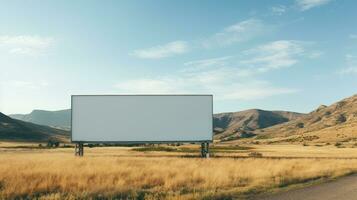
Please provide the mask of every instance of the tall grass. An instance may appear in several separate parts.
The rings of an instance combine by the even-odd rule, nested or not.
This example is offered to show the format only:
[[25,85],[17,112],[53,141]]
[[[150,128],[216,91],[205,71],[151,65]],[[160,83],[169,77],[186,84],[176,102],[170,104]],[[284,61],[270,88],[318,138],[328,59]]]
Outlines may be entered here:
[[115,157],[96,157],[88,155],[82,158],[75,158],[72,154],[66,153],[7,153],[0,155],[0,199],[23,198],[69,199],[88,198],[147,199],[189,199],[212,198],[228,198],[236,195],[299,183],[309,180],[338,176],[353,172],[357,169],[357,160],[311,159],[289,159],[285,160],[271,159],[234,159],[224,158],[220,159],[178,158]]

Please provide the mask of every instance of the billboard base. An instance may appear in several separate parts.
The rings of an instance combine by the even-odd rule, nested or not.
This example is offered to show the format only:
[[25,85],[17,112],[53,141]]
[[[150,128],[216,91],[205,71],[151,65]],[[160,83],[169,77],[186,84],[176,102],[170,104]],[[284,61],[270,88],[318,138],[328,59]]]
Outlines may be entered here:
[[204,158],[209,158],[209,143],[201,143],[201,157]]
[[[204,158],[209,158],[209,142],[202,142],[201,145],[201,157]],[[76,143],[75,144],[75,156],[82,157],[83,157],[84,153],[84,144],[80,142]]]
[[84,152],[83,143],[76,143],[75,146],[75,156],[79,156],[82,157]]

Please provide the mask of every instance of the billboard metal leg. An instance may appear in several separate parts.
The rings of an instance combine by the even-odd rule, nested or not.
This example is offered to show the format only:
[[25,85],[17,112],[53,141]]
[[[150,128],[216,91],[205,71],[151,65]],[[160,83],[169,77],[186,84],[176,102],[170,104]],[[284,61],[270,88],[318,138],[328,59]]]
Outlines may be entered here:
[[205,143],[201,143],[201,157],[205,157],[205,152],[204,151],[205,147]]
[[209,143],[201,143],[201,157],[204,158],[208,158],[209,156]]
[[81,156],[79,157],[83,156],[83,151],[84,153],[83,147],[83,143],[76,143],[75,146],[75,156]]
[[206,158],[209,158],[209,143],[206,143]]

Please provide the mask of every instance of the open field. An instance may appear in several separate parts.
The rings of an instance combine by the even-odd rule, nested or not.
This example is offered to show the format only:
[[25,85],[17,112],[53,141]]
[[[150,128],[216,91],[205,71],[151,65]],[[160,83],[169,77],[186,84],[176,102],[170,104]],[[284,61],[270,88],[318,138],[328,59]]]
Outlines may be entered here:
[[[199,153],[192,150],[198,146],[190,145],[170,148],[181,148],[185,150],[175,151],[138,151],[138,149],[126,147],[115,147],[85,148],[85,156],[81,158],[74,157],[72,148],[44,149],[36,148],[37,144],[26,144],[0,143],[0,199],[15,198],[71,199],[86,198],[148,199],[223,199],[244,198],[264,192],[280,190],[296,185],[325,180],[357,172],[357,149],[351,148],[338,148],[331,146],[317,147],[313,146],[275,145],[259,145],[247,147],[214,147],[217,158],[204,159],[193,157]],[[263,158],[248,158],[249,152],[259,152],[263,154]],[[23,148],[27,145],[34,148]],[[22,148],[13,148],[17,145]]]

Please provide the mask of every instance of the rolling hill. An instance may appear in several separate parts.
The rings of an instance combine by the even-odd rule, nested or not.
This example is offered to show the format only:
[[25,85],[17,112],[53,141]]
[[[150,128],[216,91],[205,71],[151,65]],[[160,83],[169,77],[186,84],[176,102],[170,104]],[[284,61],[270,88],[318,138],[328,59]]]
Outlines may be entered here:
[[38,110],[33,110],[31,113],[27,114],[16,114],[8,115],[12,118],[28,122],[34,123],[36,124],[49,126],[61,129],[68,130],[70,129],[71,112],[70,108],[65,110],[54,111]]
[[269,111],[256,109],[252,109],[239,112],[235,112],[215,114],[213,119],[215,134],[217,139],[230,140],[240,138],[251,137],[255,135],[254,131],[258,129],[262,129],[268,127],[278,124],[284,123],[298,118],[304,116],[304,114],[292,112],[282,111]]
[[277,125],[256,131],[254,133],[260,135],[256,138],[262,138],[274,140],[276,142],[294,142],[298,143],[321,142],[352,142],[357,141],[357,95],[353,96],[342,100],[329,106],[323,105],[306,115],[286,123]]
[[35,142],[52,140],[63,141],[68,141],[69,136],[69,132],[64,130],[57,129],[49,127],[26,122],[19,120],[13,119],[7,116],[0,112],[0,140],[11,141],[33,141]]

